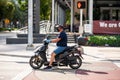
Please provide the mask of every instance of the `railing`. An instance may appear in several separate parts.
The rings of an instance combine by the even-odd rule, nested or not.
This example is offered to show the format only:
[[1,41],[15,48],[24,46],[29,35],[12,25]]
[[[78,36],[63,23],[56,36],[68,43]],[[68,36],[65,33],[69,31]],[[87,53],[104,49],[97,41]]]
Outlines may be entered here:
[[49,34],[47,33],[51,32],[51,22],[48,20],[42,20],[44,21],[40,21],[40,33],[45,34]]
[[[51,22],[48,20],[42,20],[44,21],[40,21],[39,26],[40,28],[39,33],[42,34],[49,34],[47,33],[51,32]],[[19,33],[23,33],[27,34],[28,32],[28,26],[21,28],[17,31],[15,32]]]

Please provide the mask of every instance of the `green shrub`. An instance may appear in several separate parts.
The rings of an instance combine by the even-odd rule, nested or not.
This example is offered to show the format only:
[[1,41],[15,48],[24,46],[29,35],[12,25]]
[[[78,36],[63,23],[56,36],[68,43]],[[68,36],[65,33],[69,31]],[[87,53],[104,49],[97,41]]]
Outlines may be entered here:
[[97,35],[93,35],[95,36],[90,36],[89,38],[88,45],[95,46],[105,46],[106,44],[110,46],[113,46],[120,47],[120,36],[119,35],[115,36],[109,36],[111,35],[106,36],[102,35],[104,36]]
[[0,28],[0,31],[6,31],[6,28]]
[[15,28],[0,28],[0,31],[8,31],[15,30]]

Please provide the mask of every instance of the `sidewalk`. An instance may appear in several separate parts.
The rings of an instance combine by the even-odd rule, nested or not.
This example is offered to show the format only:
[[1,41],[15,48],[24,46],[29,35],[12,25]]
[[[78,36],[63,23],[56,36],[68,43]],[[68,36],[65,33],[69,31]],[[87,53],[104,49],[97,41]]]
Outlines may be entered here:
[[54,80],[52,79],[57,80],[120,80],[120,75],[119,77],[120,71],[120,48],[110,47],[83,47],[84,49],[85,54],[83,56],[84,58],[82,66],[78,70],[74,70],[68,67],[60,67],[59,69],[51,70],[53,71],[48,71],[41,69],[37,70],[33,70],[30,74],[26,76],[23,80]]

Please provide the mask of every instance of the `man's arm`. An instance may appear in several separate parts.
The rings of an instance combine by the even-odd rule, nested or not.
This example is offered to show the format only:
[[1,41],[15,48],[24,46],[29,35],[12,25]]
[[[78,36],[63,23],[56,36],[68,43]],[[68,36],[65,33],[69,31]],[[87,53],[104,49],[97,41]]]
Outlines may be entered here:
[[57,42],[61,40],[61,38],[55,38],[57,39],[52,39],[51,42]]

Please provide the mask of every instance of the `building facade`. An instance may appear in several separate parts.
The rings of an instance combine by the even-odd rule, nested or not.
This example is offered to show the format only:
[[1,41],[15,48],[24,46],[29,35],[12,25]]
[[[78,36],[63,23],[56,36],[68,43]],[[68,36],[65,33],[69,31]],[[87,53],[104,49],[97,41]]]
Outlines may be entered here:
[[[92,8],[93,12],[93,33],[96,34],[120,34],[120,0],[93,0],[93,10]],[[74,15],[76,15],[76,13],[80,14],[78,8],[77,10],[77,6],[76,6],[78,1],[85,1],[86,5],[86,7],[87,8],[83,9],[84,22],[82,22],[86,24],[86,21],[89,21],[89,8],[90,10],[89,6],[90,0],[74,0]],[[79,24],[79,19],[78,21],[76,17],[74,17],[74,24]]]
[[66,12],[64,12],[68,9],[72,10],[71,11],[71,28],[69,29],[74,29],[69,31],[74,31],[79,32],[80,28],[79,30],[80,22],[80,9],[77,8],[77,2],[80,1],[84,1],[85,3],[85,8],[83,10],[83,26],[84,28],[84,24],[91,24],[92,29],[92,33],[95,34],[120,34],[120,0],[55,0],[55,11],[54,9],[55,14],[54,18],[55,24],[59,24],[63,25],[65,24],[66,16]]

